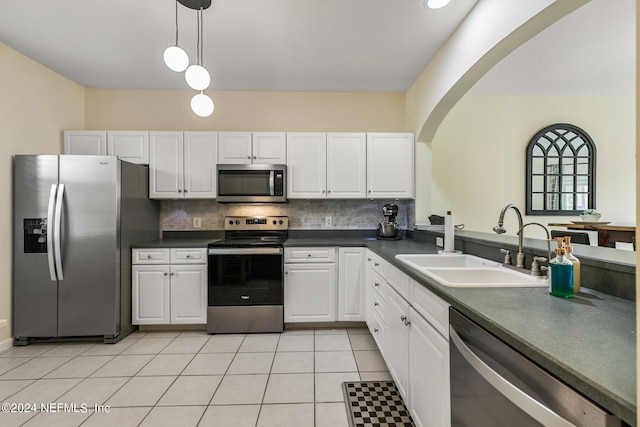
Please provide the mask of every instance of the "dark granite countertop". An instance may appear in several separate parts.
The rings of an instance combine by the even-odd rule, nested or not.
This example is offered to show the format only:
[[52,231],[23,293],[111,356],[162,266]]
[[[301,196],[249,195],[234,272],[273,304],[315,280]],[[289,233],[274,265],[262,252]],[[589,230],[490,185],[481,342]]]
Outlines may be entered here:
[[371,249],[490,332],[586,396],[631,425],[636,425],[636,346],[635,303],[584,288],[575,298],[567,300],[550,296],[545,288],[448,288],[395,260],[395,255],[402,253],[434,253],[438,250],[435,246],[406,239],[395,241],[383,241],[372,238],[335,237],[325,238],[289,238],[285,243],[285,247],[306,246],[365,246]]
[[219,240],[221,239],[201,238],[170,238],[166,239],[160,239],[144,242],[132,244],[130,245],[132,249],[155,248],[207,248],[208,244]]

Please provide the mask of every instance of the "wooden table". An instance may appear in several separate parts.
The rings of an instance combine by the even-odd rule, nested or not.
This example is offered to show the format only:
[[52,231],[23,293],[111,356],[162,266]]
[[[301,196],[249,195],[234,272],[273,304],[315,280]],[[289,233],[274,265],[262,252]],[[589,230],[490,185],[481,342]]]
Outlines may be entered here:
[[565,227],[570,230],[584,230],[597,231],[598,235],[598,246],[615,247],[615,242],[620,242],[633,243],[636,230],[636,226],[623,225],[576,223],[549,223],[548,226]]

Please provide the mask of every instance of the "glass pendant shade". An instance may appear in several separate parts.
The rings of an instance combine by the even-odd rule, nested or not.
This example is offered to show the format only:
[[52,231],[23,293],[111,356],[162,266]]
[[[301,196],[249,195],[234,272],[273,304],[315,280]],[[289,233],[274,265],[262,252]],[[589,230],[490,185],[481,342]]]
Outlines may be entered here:
[[186,81],[188,85],[192,88],[196,90],[204,90],[208,88],[210,84],[211,79],[208,71],[203,67],[199,65],[191,65],[186,69],[185,76]]
[[427,5],[429,8],[434,9],[438,9],[443,7],[449,4],[450,0],[428,0]]
[[214,109],[214,104],[212,100],[209,96],[202,93],[199,93],[194,96],[191,101],[191,108],[195,114],[201,117],[208,117],[213,113]]
[[176,72],[182,72],[187,69],[189,63],[189,59],[187,53],[181,48],[177,46],[171,46],[166,48],[163,55],[164,61],[168,68]]

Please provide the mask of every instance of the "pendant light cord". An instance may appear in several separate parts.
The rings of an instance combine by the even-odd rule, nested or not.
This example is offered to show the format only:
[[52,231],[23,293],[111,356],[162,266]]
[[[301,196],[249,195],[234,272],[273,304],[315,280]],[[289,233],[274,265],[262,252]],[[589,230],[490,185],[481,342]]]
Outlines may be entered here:
[[175,46],[178,46],[178,1],[176,0],[175,5],[175,37],[176,41],[175,42]]

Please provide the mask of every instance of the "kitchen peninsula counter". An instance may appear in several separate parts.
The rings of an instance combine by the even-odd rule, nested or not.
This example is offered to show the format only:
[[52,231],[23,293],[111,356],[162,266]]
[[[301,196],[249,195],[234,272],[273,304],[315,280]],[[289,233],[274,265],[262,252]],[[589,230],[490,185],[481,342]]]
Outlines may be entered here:
[[397,253],[437,253],[438,247],[410,239],[391,241],[368,237],[336,236],[323,237],[319,234],[311,237],[291,238],[285,242],[285,247],[316,246],[365,246],[378,254],[497,337],[630,425],[636,425],[636,345],[635,302],[626,300],[585,288],[571,300],[552,297],[546,288],[448,288],[427,276],[416,272],[394,258]]

